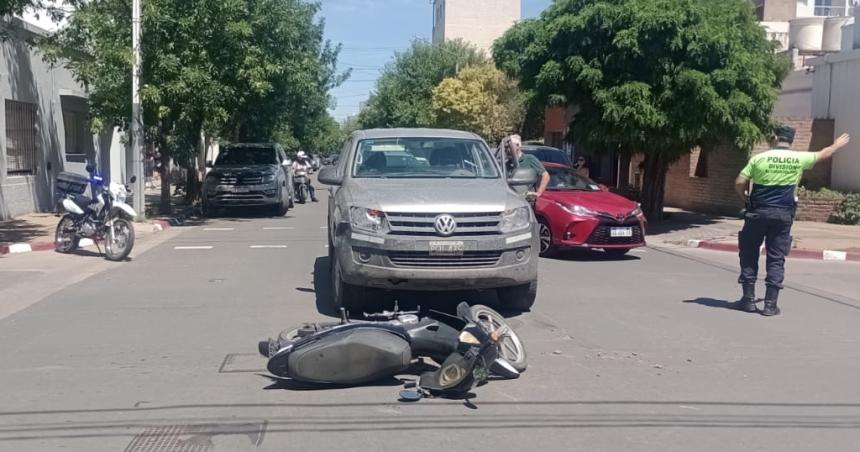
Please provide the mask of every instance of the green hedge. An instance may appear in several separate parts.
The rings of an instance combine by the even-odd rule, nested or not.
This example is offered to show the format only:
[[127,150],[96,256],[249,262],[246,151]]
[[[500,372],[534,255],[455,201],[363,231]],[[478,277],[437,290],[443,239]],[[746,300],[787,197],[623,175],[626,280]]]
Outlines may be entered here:
[[810,190],[800,187],[797,193],[799,198],[806,199],[822,200],[841,201],[834,214],[831,218],[831,221],[841,224],[856,225],[860,224],[860,193],[845,193],[824,188],[817,190]]

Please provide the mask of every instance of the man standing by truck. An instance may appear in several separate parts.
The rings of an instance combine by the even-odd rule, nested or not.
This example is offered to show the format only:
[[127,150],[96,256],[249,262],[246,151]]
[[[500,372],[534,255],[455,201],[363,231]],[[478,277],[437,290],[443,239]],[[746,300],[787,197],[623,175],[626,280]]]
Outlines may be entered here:
[[523,167],[533,169],[537,174],[539,179],[537,184],[527,188],[525,195],[529,202],[534,204],[535,200],[543,194],[547,187],[550,180],[550,176],[541,162],[534,156],[529,154],[525,154],[522,150],[522,138],[518,135],[510,135],[510,142],[511,150],[514,158],[517,162],[517,167]]
[[739,254],[741,270],[739,280],[743,290],[743,297],[734,305],[738,309],[749,312],[756,312],[755,284],[757,279],[760,248],[763,241],[766,248],[766,293],[762,315],[775,316],[781,312],[777,305],[779,293],[783,287],[785,258],[790,252],[792,239],[790,234],[796,207],[796,188],[804,171],[825,160],[849,143],[850,135],[843,134],[830,146],[818,152],[799,152],[790,150],[796,131],[789,127],[779,127],[776,131],[777,144],[776,148],[752,157],[735,182],[736,191],[746,204],[743,229],[739,234]]

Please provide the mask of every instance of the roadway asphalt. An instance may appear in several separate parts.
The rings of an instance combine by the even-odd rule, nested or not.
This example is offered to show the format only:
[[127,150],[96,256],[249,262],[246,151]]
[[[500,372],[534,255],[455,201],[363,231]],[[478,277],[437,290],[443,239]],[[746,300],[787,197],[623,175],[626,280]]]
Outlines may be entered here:
[[[360,388],[314,390],[295,385],[275,384],[264,376],[264,360],[256,354],[256,342],[298,322],[322,319],[329,311],[324,203],[299,206],[282,219],[251,215],[211,220],[174,229],[143,240],[127,263],[113,264],[87,253],[77,256],[37,253],[0,259],[0,305],[15,306],[0,313],[0,451],[57,450],[103,451],[478,450],[539,450],[628,451],[855,450],[860,441],[860,347],[860,264],[792,261],[788,264],[791,287],[782,294],[783,315],[772,319],[725,309],[725,304],[738,296],[733,255],[682,249],[642,249],[623,260],[606,260],[598,253],[579,253],[541,262],[539,298],[533,311],[510,317],[529,351],[530,369],[517,381],[494,381],[475,390],[474,409],[459,401],[433,399],[413,404],[398,403],[396,381]],[[492,301],[492,296],[471,294],[449,295],[419,296],[419,303],[450,309],[457,300]],[[414,294],[394,294],[391,298],[416,303]]]

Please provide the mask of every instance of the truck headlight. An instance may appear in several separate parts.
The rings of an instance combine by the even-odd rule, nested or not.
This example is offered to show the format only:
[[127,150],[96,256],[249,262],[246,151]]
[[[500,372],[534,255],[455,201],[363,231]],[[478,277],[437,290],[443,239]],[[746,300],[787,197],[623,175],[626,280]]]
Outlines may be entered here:
[[271,183],[275,182],[276,176],[275,174],[264,174],[262,177],[262,183]]
[[530,207],[526,206],[521,207],[509,210],[503,213],[500,225],[500,229],[502,233],[508,233],[528,228],[531,222]]
[[353,229],[355,229],[377,233],[381,233],[387,231],[387,223],[385,218],[385,214],[381,211],[376,209],[371,209],[354,206],[350,208],[350,222]]

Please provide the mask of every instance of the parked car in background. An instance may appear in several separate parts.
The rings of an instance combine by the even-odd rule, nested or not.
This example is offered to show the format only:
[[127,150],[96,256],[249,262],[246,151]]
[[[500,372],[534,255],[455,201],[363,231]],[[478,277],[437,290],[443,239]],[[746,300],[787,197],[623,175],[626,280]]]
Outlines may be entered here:
[[207,162],[207,167],[211,168],[204,181],[203,192],[203,210],[205,215],[212,215],[222,208],[256,206],[269,207],[276,215],[284,215],[293,205],[293,186],[291,165],[281,145],[269,143],[237,143],[221,147],[215,162]]
[[610,255],[619,256],[624,255],[631,249],[645,245],[646,220],[638,204],[628,199],[608,191],[606,187],[599,184],[588,178],[577,175],[574,170],[561,164],[544,163],[551,177],[546,192],[537,200],[535,208],[539,224],[542,256],[550,255],[555,251],[567,248],[600,248]]
[[540,145],[525,144],[522,149],[524,153],[533,155],[540,161],[544,163],[554,163],[572,167],[572,163],[568,155],[562,150],[552,147]]
[[361,307],[365,305],[364,288],[440,291],[494,289],[505,308],[527,311],[535,301],[537,286],[538,236],[534,214],[529,204],[510,187],[535,184],[537,176],[533,170],[522,168],[506,179],[485,142],[475,134],[457,131],[428,129],[381,129],[354,132],[337,166],[324,167],[319,174],[319,182],[335,187],[329,191],[328,238],[335,307]]

